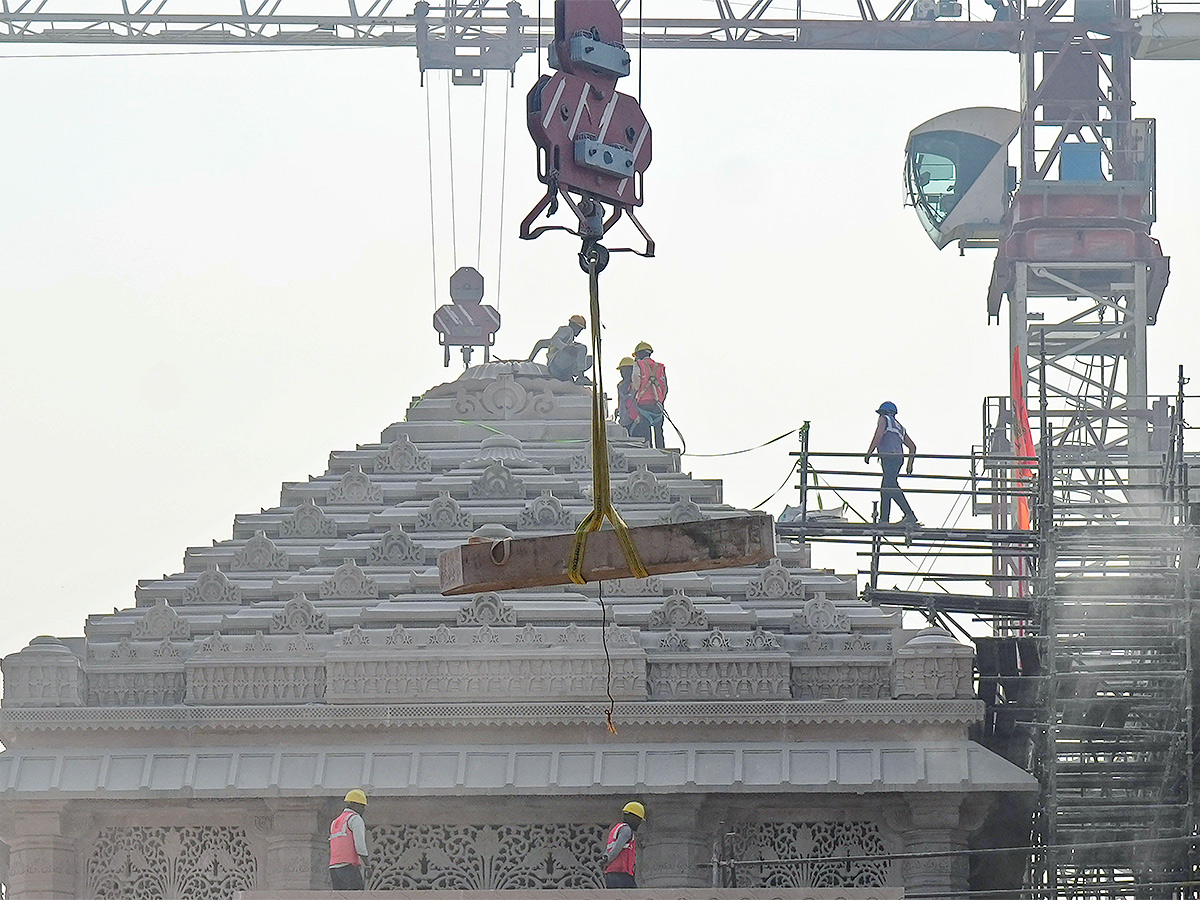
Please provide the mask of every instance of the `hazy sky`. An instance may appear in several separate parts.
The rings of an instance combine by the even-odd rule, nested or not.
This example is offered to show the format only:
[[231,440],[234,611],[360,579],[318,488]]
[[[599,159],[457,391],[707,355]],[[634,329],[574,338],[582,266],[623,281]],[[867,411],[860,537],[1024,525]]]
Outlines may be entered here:
[[[37,634],[80,635],[86,615],[132,605],[135,580],[178,570],[185,547],[230,537],[233,514],[276,505],[281,482],[323,472],[329,450],[372,441],[403,414],[411,396],[459,374],[458,359],[446,371],[430,320],[454,264],[479,264],[503,316],[498,355],[518,357],[587,302],[574,239],[554,234],[532,243],[516,240],[517,223],[540,194],[522,108],[536,62],[524,59],[509,95],[506,203],[498,215],[505,80],[495,75],[487,92],[488,144],[479,139],[484,90],[454,89],[457,255],[450,234],[445,78],[430,78],[440,296],[433,295],[426,98],[413,52],[399,49],[104,58],[25,58],[48,49],[5,47],[0,69],[6,93],[0,226],[5,323],[0,361],[0,455],[8,477],[0,539],[4,580],[0,655],[16,651]],[[892,398],[924,451],[963,452],[980,440],[981,397],[1006,391],[1006,330],[986,322],[985,294],[992,253],[937,252],[902,201],[901,165],[907,131],[937,113],[969,105],[1016,106],[1018,61],[1010,55],[658,51],[646,53],[643,105],[655,130],[642,219],[659,242],[656,260],[617,256],[601,282],[609,369],[640,339],[651,340],[671,373],[670,410],[696,452],[719,452],[757,443],[811,419],[814,449],[865,449],[879,401]],[[1151,390],[1172,393],[1177,363],[1198,373],[1200,179],[1195,161],[1200,129],[1194,112],[1200,64],[1138,62],[1134,68],[1136,115],[1158,117],[1159,238],[1173,259],[1173,277],[1151,343]],[[727,502],[752,506],[774,490],[791,465],[789,441],[744,457],[684,461],[694,475],[725,478]],[[478,228],[481,153],[485,153],[483,230]],[[789,487],[767,508],[776,512],[796,495]],[[503,274],[496,279],[498,237],[503,233]]]

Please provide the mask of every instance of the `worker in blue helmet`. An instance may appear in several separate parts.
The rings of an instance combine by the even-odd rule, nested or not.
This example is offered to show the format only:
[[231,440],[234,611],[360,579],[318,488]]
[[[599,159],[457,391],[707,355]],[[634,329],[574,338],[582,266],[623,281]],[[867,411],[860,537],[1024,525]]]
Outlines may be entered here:
[[[898,482],[899,472],[903,466],[907,474],[912,474],[917,446],[897,419],[897,406],[892,401],[885,401],[877,408],[878,419],[877,426],[864,460],[869,462],[873,454],[877,454],[883,471],[879,517],[879,524],[890,524],[891,505],[894,499],[904,514],[901,524],[907,527],[915,527],[920,525]],[[905,453],[907,449],[907,462],[905,466]]]

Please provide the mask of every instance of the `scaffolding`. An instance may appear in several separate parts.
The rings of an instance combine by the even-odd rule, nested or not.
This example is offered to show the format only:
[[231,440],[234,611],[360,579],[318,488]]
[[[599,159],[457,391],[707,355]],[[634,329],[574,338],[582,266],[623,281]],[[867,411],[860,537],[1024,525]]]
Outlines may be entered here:
[[[1179,396],[1168,398],[1169,440],[1157,442],[1155,462],[1145,453],[1071,454],[1043,439],[1036,459],[1011,456],[993,431],[970,456],[918,456],[919,474],[907,477],[905,492],[918,504],[952,500],[946,522],[934,527],[908,528],[878,523],[876,513],[862,514],[848,497],[880,490],[878,475],[848,463],[858,454],[800,451],[800,502],[777,526],[781,537],[852,545],[859,554],[864,600],[909,608],[975,642],[979,694],[988,712],[975,738],[1037,776],[1041,789],[1036,809],[1007,809],[1008,820],[1023,823],[1009,834],[1009,844],[1025,862],[1023,878],[1017,865],[1010,884],[971,885],[980,896],[1088,900],[1180,900],[1197,896],[1195,779],[1200,772],[1193,708],[1193,610],[1200,545],[1189,498],[1189,464],[1183,453],[1182,376]],[[962,527],[950,518],[956,510],[990,518],[987,527]],[[838,497],[841,511],[811,509],[814,493]],[[1014,527],[1021,504],[1028,513],[1029,529]],[[1042,435],[1056,433],[1042,415]],[[882,585],[907,576],[908,584]]]

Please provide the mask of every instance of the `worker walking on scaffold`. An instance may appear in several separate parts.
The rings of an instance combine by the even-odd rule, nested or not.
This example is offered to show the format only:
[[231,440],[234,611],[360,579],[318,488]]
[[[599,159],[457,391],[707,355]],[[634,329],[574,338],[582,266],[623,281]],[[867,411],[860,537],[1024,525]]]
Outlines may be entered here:
[[[903,426],[898,422],[896,405],[890,401],[884,401],[876,411],[879,416],[875,432],[864,458],[864,462],[869,462],[872,455],[877,453],[882,468],[881,499],[879,513],[879,523],[885,525],[890,524],[891,506],[893,499],[905,514],[900,524],[910,528],[921,525],[899,485],[898,476],[902,465],[908,475],[912,475],[917,447]],[[908,450],[906,466],[904,450]]]

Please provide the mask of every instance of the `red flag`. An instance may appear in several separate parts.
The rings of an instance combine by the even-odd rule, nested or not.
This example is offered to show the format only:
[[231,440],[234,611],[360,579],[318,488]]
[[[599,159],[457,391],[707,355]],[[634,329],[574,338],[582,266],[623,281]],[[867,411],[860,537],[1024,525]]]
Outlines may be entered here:
[[[1033,457],[1036,453],[1031,433],[1028,411],[1024,391],[1024,381],[1020,348],[1013,349],[1011,376],[1011,397],[1013,408],[1013,448],[1015,456],[1024,457]],[[1020,496],[1017,501],[1017,523],[1019,530],[1032,530],[1030,504],[1028,496]],[[1017,488],[1026,489],[1032,484],[1032,471],[1027,463],[1018,463],[1016,470]]]

